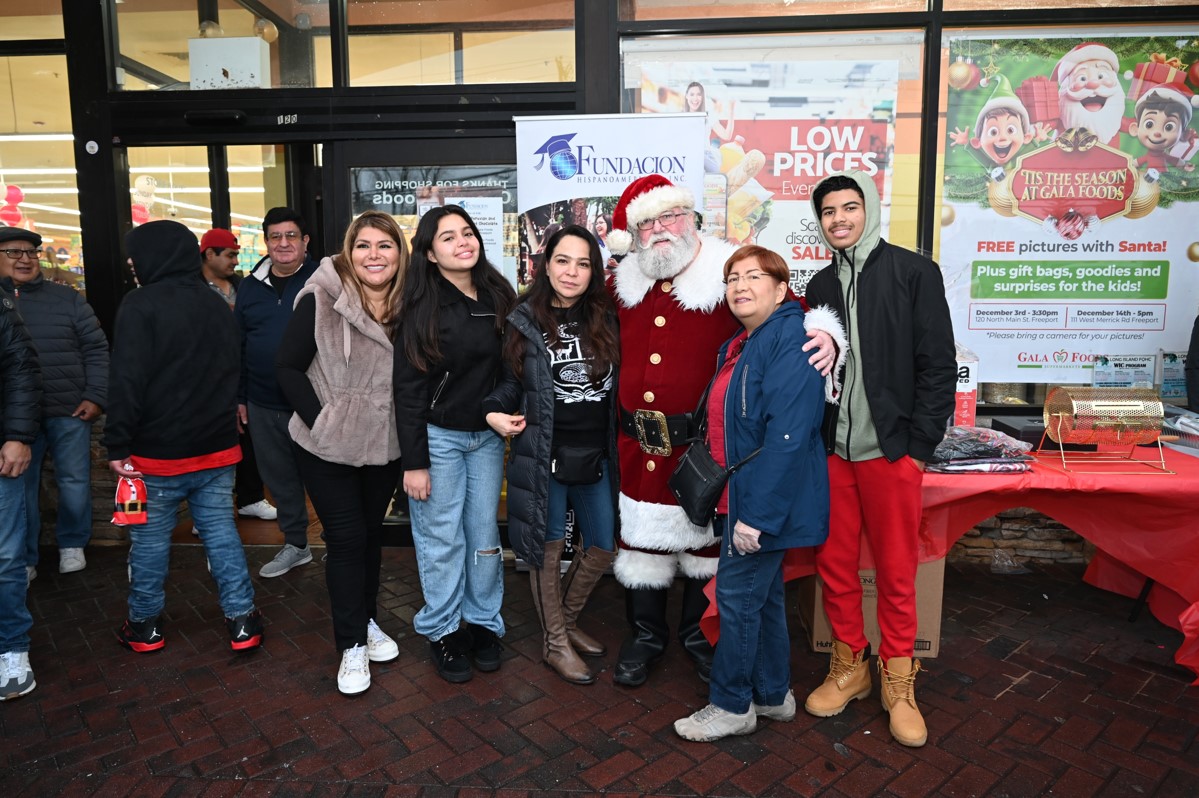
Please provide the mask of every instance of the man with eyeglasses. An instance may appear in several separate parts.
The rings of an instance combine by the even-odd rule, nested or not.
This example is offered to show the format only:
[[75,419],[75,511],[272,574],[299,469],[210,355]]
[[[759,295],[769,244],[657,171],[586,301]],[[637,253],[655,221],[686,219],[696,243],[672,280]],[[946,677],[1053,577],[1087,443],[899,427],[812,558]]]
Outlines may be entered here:
[[[4,442],[0,446],[0,700],[14,699],[35,689],[36,685],[29,658],[31,618],[26,602],[28,584],[25,571],[25,535],[23,489],[19,480],[31,461],[30,445],[38,434],[41,403],[41,377],[35,349],[12,298],[0,291],[0,438]],[[13,228],[0,228],[0,249],[34,250],[40,242],[18,237]]]
[[[700,630],[700,620],[709,603],[702,590],[717,570],[719,542],[709,526],[691,525],[666,483],[692,436],[691,417],[714,370],[719,346],[742,327],[726,305],[722,266],[737,249],[722,240],[698,234],[693,193],[658,175],[648,175],[629,184],[615,208],[607,245],[615,255],[626,255],[610,278],[622,331],[619,393],[621,429],[617,442],[620,470],[620,546],[613,572],[626,589],[626,610],[631,629],[621,648],[613,679],[618,684],[635,687],[647,681],[650,666],[663,656],[669,633],[666,617],[668,590],[678,572],[685,578],[677,636],[703,681],[708,679],[714,651]],[[845,344],[836,315],[823,307],[808,314],[810,363],[827,375]]]
[[268,253],[239,285],[233,311],[241,334],[242,359],[238,414],[240,424],[249,431],[261,475],[275,502],[278,522],[284,536],[284,547],[260,571],[261,577],[277,577],[312,561],[307,534],[309,519],[302,481],[298,470],[288,426],[292,411],[275,378],[275,358],[292,314],[295,297],[319,265],[306,253],[309,240],[304,219],[294,209],[278,207],[270,209],[264,217],[263,228]]
[[40,264],[42,238],[38,233],[17,228],[0,229],[0,283],[13,297],[36,348],[43,375],[42,418],[41,429],[31,448],[32,461],[23,478],[26,532],[25,562],[28,582],[36,577],[41,520],[39,498],[42,466],[47,452],[52,457],[58,494],[56,530],[60,573],[76,572],[86,568],[85,548],[92,533],[91,436],[93,422],[102,414],[107,401],[109,356],[108,341],[93,311],[79,290],[46,280]]

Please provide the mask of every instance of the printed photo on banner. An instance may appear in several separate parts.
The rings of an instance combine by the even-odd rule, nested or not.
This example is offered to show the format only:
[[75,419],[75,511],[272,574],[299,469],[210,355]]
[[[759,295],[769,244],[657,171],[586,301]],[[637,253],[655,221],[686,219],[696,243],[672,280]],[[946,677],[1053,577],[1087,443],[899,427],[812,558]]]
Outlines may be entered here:
[[351,168],[351,211],[356,216],[367,210],[377,210],[392,215],[410,240],[421,217],[431,208],[452,204],[461,206],[471,215],[483,236],[484,250],[488,258],[516,286],[518,279],[518,222],[516,210],[516,172],[512,165],[485,165],[481,166],[411,166]]
[[642,62],[637,109],[643,113],[702,113],[705,180],[702,206],[705,230],[737,244],[759,244],[784,255],[790,267],[792,287],[801,294],[811,276],[831,260],[831,254],[824,246],[811,205],[811,191],[822,178],[840,171],[858,169],[875,178],[882,201],[882,235],[887,236],[891,203],[891,180],[894,152],[894,116],[899,70],[896,61],[850,61],[761,62]]
[[1199,241],[1194,220],[1199,208],[1199,174],[1194,170],[1199,147],[1195,110],[1199,105],[1199,31],[1087,39],[1061,37],[960,38],[949,40],[947,128],[940,256],[957,338],[977,353],[985,382],[1091,382],[1098,356],[1115,357],[1186,346],[1199,301]]
[[677,185],[686,185],[700,198],[705,189],[701,132],[705,121],[699,114],[675,114],[653,117],[630,115],[516,117],[518,175],[521,183],[517,275],[518,291],[530,284],[538,270],[544,267],[544,248],[550,237],[565,225],[580,225],[593,233],[598,240],[605,269],[616,269],[618,259],[608,249],[608,238],[613,229],[613,211],[625,186],[648,174],[661,174]]

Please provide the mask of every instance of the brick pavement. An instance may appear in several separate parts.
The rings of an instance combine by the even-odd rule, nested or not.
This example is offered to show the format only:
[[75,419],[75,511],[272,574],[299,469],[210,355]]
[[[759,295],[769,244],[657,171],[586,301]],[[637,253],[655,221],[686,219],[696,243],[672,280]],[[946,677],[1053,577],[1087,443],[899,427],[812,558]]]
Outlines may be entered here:
[[[411,550],[385,551],[381,626],[399,639],[401,659],[372,667],[373,687],[353,700],[338,695],[322,568],[318,561],[277,580],[254,579],[267,624],[266,645],[253,655],[232,655],[202,554],[196,546],[175,546],[169,581],[163,652],[139,656],[118,647],[113,635],[125,608],[124,548],[91,549],[87,571],[63,576],[45,568],[29,593],[34,619],[32,658],[39,687],[29,696],[0,706],[0,787],[5,795],[525,796],[529,795],[794,796],[1199,796],[1199,691],[1171,658],[1181,636],[1145,614],[1127,623],[1130,600],[1084,586],[1078,566],[1053,566],[1020,576],[993,576],[985,566],[952,562],[947,569],[942,657],[926,662],[917,687],[931,732],[928,746],[909,750],[892,742],[876,695],[827,720],[801,714],[790,724],[763,722],[755,735],[704,745],[680,741],[671,721],[707,703],[705,691],[676,645],[643,689],[618,688],[611,683],[612,652],[596,685],[579,688],[562,682],[539,662],[539,635],[524,575],[507,568],[505,618],[509,626],[503,670],[455,687],[437,678],[429,664],[426,643],[411,632],[410,622],[421,601]],[[585,616],[585,626],[616,651],[624,628],[622,590],[605,578]],[[824,676],[826,660],[809,652],[795,623],[792,672],[799,699]],[[274,553],[274,546],[248,548],[253,572]]]

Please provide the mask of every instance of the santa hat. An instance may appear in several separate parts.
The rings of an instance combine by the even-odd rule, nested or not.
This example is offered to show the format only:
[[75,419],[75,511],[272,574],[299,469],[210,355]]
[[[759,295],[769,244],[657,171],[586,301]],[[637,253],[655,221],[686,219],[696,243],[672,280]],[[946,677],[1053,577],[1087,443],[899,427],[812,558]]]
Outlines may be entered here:
[[680,207],[692,210],[695,206],[694,197],[689,190],[676,186],[663,176],[656,174],[650,174],[633,181],[623,192],[613,212],[613,229],[609,232],[606,243],[612,253],[619,256],[627,254],[632,248],[637,223],[648,219],[652,219],[673,208]]
[[1051,79],[1060,84],[1068,79],[1073,70],[1081,63],[1095,60],[1102,61],[1110,65],[1113,70],[1119,70],[1118,59],[1114,51],[1105,45],[1093,42],[1087,42],[1078,45],[1061,57],[1051,74]]
[[995,84],[991,94],[981,109],[976,122],[975,133],[976,137],[981,138],[985,120],[987,116],[992,110],[1003,109],[1021,118],[1022,132],[1027,132],[1031,127],[1027,109],[1013,90],[1010,83],[1006,77],[998,73],[991,79]]
[[1187,86],[1177,83],[1170,84],[1159,84],[1145,91],[1135,104],[1135,117],[1139,120],[1143,107],[1152,97],[1178,106],[1182,126],[1187,127],[1190,123],[1193,113],[1192,107],[1199,107],[1199,98]]

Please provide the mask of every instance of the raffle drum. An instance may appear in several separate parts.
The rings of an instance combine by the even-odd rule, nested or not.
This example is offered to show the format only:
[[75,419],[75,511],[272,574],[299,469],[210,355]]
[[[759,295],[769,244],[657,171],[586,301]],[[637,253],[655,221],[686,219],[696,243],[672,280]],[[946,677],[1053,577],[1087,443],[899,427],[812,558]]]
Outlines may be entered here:
[[[1085,463],[1124,463],[1143,466],[1165,473],[1173,473],[1166,470],[1160,444],[1164,411],[1160,397],[1150,388],[1122,388],[1062,387],[1052,388],[1046,399],[1044,409],[1045,436],[1055,443],[1064,469],[1077,471],[1084,470],[1070,467]],[[1096,445],[1105,447],[1128,446],[1128,453],[1108,451],[1091,453],[1065,452],[1064,444]],[[1133,457],[1133,446],[1156,445],[1158,456],[1157,462]],[[1039,451],[1046,451],[1044,437]],[[1101,469],[1101,473],[1118,473],[1108,469]]]

